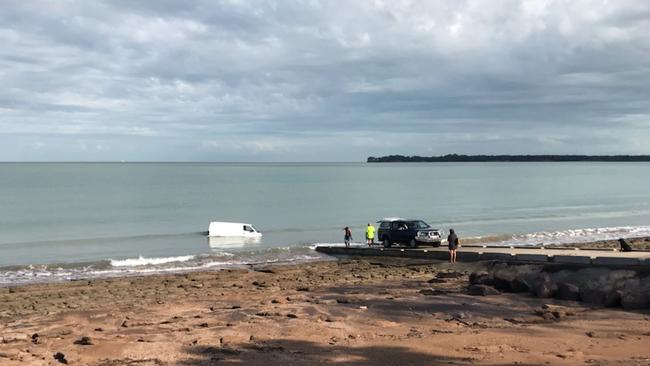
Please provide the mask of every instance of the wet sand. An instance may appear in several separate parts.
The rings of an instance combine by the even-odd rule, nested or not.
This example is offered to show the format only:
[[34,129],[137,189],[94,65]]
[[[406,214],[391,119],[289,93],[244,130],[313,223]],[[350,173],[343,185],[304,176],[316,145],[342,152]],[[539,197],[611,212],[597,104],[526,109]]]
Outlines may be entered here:
[[511,294],[473,296],[467,295],[468,273],[482,268],[480,263],[440,263],[364,258],[296,265],[169,275],[32,285],[15,288],[0,288],[0,365],[147,365],[210,365],[233,364],[258,365],[472,365],[578,365],[650,365],[650,312],[589,307],[577,302],[535,298],[529,295]]

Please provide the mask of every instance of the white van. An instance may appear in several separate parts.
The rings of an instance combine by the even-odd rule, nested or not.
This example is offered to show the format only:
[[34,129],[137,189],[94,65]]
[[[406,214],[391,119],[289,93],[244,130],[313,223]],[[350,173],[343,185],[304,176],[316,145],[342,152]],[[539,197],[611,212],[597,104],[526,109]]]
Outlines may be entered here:
[[244,223],[222,222],[218,222],[210,222],[208,232],[208,236],[213,237],[232,237],[255,238],[260,238],[262,235],[262,233],[256,230],[252,225]]

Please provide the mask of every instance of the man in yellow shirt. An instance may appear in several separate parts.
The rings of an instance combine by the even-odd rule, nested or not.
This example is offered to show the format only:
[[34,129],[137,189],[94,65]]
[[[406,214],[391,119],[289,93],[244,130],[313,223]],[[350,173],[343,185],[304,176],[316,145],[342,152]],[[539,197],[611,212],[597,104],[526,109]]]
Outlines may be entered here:
[[375,231],[375,227],[372,224],[368,223],[366,234],[367,243],[369,247],[374,244]]

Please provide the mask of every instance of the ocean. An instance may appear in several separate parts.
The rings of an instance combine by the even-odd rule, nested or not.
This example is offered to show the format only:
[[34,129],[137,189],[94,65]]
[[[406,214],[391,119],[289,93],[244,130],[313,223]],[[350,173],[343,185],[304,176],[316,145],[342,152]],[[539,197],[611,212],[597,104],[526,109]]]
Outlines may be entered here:
[[[263,163],[0,163],[0,285],[233,267],[259,263],[289,263],[328,259],[312,249],[317,245],[343,243],[343,227],[351,226],[355,243],[363,243],[365,226],[386,216],[422,219],[445,232],[454,227],[462,242],[504,245],[531,245],[574,242],[650,235],[650,163],[572,163]],[[251,223],[264,234],[258,243],[245,243],[223,240],[210,241],[205,235],[210,221],[229,221]]]

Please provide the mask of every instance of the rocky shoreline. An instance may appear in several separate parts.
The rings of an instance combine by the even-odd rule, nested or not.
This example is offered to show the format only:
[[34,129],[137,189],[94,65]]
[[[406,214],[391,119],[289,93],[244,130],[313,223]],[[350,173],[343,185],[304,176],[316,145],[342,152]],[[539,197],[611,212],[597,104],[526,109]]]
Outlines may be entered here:
[[[603,365],[650,364],[650,315],[647,310],[625,311],[555,298],[538,298],[529,292],[513,293],[494,289],[498,270],[508,273],[511,269],[484,263],[434,263],[414,260],[365,258],[297,265],[127,278],[77,281],[61,284],[42,284],[0,289],[0,364],[5,365],[210,365],[234,363],[256,365],[280,364],[297,365],[391,365],[472,364],[495,365],[518,364]],[[477,285],[479,274],[492,275],[492,295],[476,296],[469,279]]]
[[579,301],[592,305],[610,307],[621,307],[626,310],[650,309],[650,270],[630,269],[625,270],[604,268],[573,268],[539,265],[519,265],[500,263],[490,263],[485,271],[471,273],[469,277],[470,286],[467,291],[475,295],[494,294],[499,292],[526,293],[539,298],[555,298],[560,300]]

